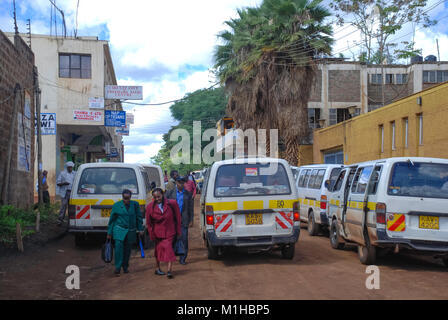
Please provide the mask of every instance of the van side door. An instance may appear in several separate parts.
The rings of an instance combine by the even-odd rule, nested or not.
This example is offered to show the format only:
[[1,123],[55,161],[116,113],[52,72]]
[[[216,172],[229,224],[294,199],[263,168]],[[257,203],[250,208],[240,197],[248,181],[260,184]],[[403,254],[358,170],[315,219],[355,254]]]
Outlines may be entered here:
[[335,180],[332,186],[330,186],[328,201],[329,211],[329,224],[335,217],[340,227],[341,226],[342,218],[343,206],[344,208],[343,201],[344,190],[343,186],[347,179],[349,169],[342,169],[338,176]]
[[378,196],[377,192],[378,188],[380,182],[383,169],[383,164],[376,164],[371,175],[368,187],[366,198],[366,208],[365,213],[366,217],[364,223],[367,227],[368,234],[370,238],[371,242],[378,240],[377,232],[376,228],[377,224],[376,215],[376,205],[378,201]]
[[298,189],[298,195],[300,202],[300,216],[301,220],[307,221],[308,211],[309,206],[308,203],[305,198],[306,189],[308,185],[309,177],[310,179],[311,170],[309,169],[302,169],[300,173],[297,191]]
[[346,227],[349,233],[349,239],[358,243],[364,244],[363,228],[365,220],[366,195],[371,175],[373,171],[373,165],[366,166],[360,167],[357,170],[350,188],[347,204]]

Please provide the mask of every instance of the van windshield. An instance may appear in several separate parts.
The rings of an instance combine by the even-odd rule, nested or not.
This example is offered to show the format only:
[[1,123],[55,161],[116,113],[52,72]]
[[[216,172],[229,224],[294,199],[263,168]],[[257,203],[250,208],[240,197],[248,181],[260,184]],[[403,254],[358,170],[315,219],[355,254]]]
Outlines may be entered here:
[[429,198],[443,198],[448,199],[448,164],[421,163],[403,162],[399,162],[394,165],[388,190],[388,194],[394,196],[424,197]]
[[134,169],[130,168],[100,167],[88,168],[83,171],[78,186],[78,194],[121,194],[124,189],[129,189],[134,194],[138,194],[138,189],[137,178]]
[[[290,184],[286,170],[282,164],[278,164],[276,172],[267,172],[270,165],[268,164],[233,164],[229,165],[223,165],[218,169],[215,182],[215,197],[222,197],[243,196],[258,195],[282,195],[291,194]],[[264,168],[267,170],[259,170]]]

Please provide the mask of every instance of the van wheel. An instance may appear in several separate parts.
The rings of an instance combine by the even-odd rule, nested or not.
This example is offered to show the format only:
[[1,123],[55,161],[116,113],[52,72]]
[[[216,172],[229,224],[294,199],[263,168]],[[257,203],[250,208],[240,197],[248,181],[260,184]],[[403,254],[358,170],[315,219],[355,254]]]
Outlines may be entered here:
[[75,236],[75,246],[80,247],[84,246],[86,243],[86,237],[84,233],[76,233]]
[[367,246],[358,245],[358,256],[360,260],[361,263],[365,265],[371,265],[375,263],[376,259],[376,249],[375,247],[370,245],[370,244],[365,245]]
[[208,243],[207,247],[208,253],[208,259],[211,260],[217,260],[219,257],[218,252],[218,248],[213,246]]
[[295,252],[295,244],[293,243],[290,244],[282,246],[281,253],[282,253],[282,257],[283,259],[287,259],[292,260],[294,256]]
[[337,221],[338,220],[334,219],[333,220],[331,223],[330,230],[330,234],[329,236],[331,245],[333,249],[340,249],[344,248],[345,244],[346,243],[339,241],[341,240],[341,236],[339,234],[337,225]]
[[318,235],[320,227],[319,225],[315,223],[314,215],[315,214],[311,211],[308,218],[308,232],[310,236],[314,236]]

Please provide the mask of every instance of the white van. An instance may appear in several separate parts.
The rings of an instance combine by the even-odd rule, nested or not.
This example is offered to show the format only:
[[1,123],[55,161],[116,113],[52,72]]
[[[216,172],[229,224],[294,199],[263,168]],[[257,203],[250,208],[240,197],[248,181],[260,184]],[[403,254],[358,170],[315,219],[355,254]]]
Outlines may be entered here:
[[308,223],[308,231],[311,236],[314,236],[318,234],[322,227],[328,227],[329,225],[327,204],[328,194],[328,188],[339,174],[343,166],[335,164],[319,164],[317,165],[309,165],[298,167],[300,169],[297,182],[298,195],[300,200],[300,212],[301,220]]
[[94,163],[82,164],[77,171],[73,184],[69,205],[69,232],[75,233],[75,243],[79,245],[83,244],[86,234],[91,233],[106,233],[111,210],[114,203],[122,199],[122,191],[125,189],[132,191],[132,200],[139,202],[143,218],[145,217],[145,210],[149,181],[147,178],[147,173],[142,165],[111,162],[105,163]]
[[390,158],[356,164],[343,168],[331,190],[330,199],[330,216],[331,220],[330,235],[330,242],[333,248],[340,248],[344,246],[344,242],[352,242],[358,244],[358,253],[360,260],[363,264],[375,264],[377,250],[388,251],[394,249],[396,253],[401,248],[411,249],[434,254],[443,259],[444,264],[448,266],[448,159],[409,157],[411,158]]
[[201,197],[201,213],[200,220],[201,230],[207,247],[209,259],[214,259],[221,255],[221,250],[225,247],[242,247],[263,250],[269,250],[276,246],[281,248],[283,258],[292,259],[294,255],[295,245],[298,239],[300,230],[299,204],[293,176],[289,165],[285,160],[269,158],[242,158],[216,162],[207,172]]

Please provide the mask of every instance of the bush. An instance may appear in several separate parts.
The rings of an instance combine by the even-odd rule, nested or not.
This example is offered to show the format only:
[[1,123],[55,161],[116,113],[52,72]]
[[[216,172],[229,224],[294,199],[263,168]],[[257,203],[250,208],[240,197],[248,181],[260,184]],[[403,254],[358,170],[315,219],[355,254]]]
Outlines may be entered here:
[[16,242],[16,224],[19,223],[22,229],[22,236],[25,237],[35,233],[35,225],[37,212],[40,212],[40,219],[41,223],[51,222],[55,221],[57,217],[54,213],[57,205],[41,206],[36,210],[18,208],[8,205],[0,206],[0,243],[9,244]]

